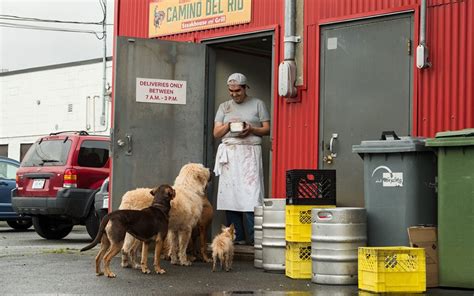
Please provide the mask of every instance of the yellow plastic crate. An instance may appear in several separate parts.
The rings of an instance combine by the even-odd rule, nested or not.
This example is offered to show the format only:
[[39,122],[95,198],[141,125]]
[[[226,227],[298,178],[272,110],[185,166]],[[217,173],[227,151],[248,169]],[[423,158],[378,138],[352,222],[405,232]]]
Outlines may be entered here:
[[311,243],[303,243],[287,242],[286,247],[285,258],[286,256],[285,265],[285,275],[291,278],[296,279],[310,279],[312,275],[311,247]]
[[335,208],[335,205],[286,205],[285,222],[286,225],[285,230],[285,237],[286,241],[291,242],[311,242],[311,210],[314,208]]
[[423,248],[395,247],[359,247],[358,252],[358,285],[359,289],[378,293],[385,292],[411,292],[420,293],[426,291],[426,277],[425,252]]

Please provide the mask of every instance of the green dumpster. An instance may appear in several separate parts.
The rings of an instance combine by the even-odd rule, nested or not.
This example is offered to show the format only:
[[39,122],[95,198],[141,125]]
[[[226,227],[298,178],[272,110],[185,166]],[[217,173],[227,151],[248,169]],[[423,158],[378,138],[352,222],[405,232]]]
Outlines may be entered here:
[[463,129],[465,130],[441,132],[437,133],[435,138],[426,140],[426,145],[437,148],[438,153],[438,245],[439,267],[439,282],[440,286],[467,288],[474,288],[474,129]]

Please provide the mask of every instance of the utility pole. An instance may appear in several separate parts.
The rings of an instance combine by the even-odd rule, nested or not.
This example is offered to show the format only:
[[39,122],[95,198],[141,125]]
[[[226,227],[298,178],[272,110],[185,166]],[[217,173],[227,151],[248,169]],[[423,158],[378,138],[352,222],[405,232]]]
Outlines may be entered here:
[[102,26],[103,28],[103,74],[102,95],[102,111],[101,115],[100,120],[101,125],[105,126],[106,122],[106,98],[107,94],[106,83],[106,68],[107,40],[106,22],[107,16],[107,0],[100,0],[103,2],[104,14]]

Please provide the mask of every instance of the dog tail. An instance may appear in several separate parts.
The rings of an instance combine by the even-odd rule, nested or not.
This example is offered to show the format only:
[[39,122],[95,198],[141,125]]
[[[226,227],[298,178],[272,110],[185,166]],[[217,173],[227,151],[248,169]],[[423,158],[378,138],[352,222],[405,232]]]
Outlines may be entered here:
[[91,243],[80,250],[81,252],[86,251],[96,246],[100,241],[104,232],[105,232],[105,228],[110,218],[110,216],[108,213],[102,220],[100,224],[98,232],[95,238]]

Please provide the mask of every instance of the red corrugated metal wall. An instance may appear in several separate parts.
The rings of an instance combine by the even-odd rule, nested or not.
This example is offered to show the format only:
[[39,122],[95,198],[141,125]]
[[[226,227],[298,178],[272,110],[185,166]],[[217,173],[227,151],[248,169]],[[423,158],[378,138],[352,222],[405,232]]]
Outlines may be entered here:
[[[438,131],[474,127],[473,107],[474,95],[474,7],[474,0],[428,0],[427,25],[427,45],[433,67],[419,71],[414,64],[414,94],[413,135],[432,137]],[[319,26],[330,21],[358,18],[408,10],[415,10],[415,46],[418,40],[419,17],[419,0],[306,0],[304,12],[305,18],[304,46],[305,56],[304,64],[305,70],[304,85],[300,90],[301,101],[297,103],[287,103],[284,99],[275,97],[274,102],[272,182],[272,197],[285,197],[285,170],[296,168],[316,168],[318,159],[319,101]],[[240,34],[277,27],[283,28],[284,0],[254,0],[252,10],[252,23],[248,24],[170,36],[165,39],[198,42],[203,39],[220,36]],[[117,0],[116,9],[118,8],[117,35],[124,36],[148,37],[147,17],[150,0]],[[280,35],[280,46],[277,46],[277,53],[281,53],[275,65],[283,59],[283,31]],[[277,93],[276,79],[274,92]]]
[[419,108],[417,126],[419,135],[432,136],[439,131],[460,129],[474,126],[474,44],[474,1],[470,0],[463,1],[430,1],[427,16],[427,41],[430,51],[430,59],[433,64],[432,68],[421,72],[419,84]]
[[149,4],[150,0],[116,0],[115,6],[116,14],[116,19],[114,23],[117,29],[117,36],[125,36],[141,38],[148,38],[148,24]]

